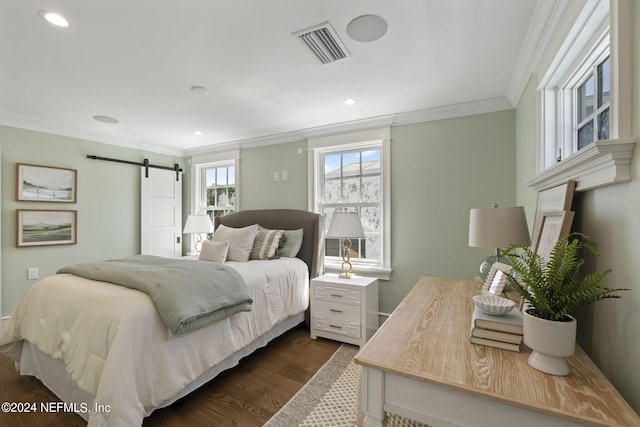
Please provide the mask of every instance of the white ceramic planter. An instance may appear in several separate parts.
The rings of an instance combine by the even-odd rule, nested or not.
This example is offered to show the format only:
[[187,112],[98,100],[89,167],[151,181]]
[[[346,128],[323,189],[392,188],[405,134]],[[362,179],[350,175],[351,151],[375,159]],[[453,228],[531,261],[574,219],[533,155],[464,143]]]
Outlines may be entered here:
[[527,346],[533,350],[528,359],[528,364],[539,371],[554,375],[568,375],[571,371],[565,358],[573,355],[575,351],[577,324],[576,319],[570,316],[572,320],[567,322],[546,320],[531,315],[525,310],[523,314],[523,329],[524,341]]

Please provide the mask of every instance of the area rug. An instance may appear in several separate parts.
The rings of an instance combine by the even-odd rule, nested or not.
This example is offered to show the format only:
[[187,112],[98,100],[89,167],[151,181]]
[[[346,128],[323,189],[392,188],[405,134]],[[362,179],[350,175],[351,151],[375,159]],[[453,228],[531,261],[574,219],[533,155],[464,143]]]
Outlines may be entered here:
[[[358,351],[357,347],[344,343],[300,391],[277,413],[266,423],[264,427],[357,427],[362,425],[363,416],[359,406],[359,392],[361,367],[352,361]],[[388,427],[428,427],[421,424],[389,413]]]

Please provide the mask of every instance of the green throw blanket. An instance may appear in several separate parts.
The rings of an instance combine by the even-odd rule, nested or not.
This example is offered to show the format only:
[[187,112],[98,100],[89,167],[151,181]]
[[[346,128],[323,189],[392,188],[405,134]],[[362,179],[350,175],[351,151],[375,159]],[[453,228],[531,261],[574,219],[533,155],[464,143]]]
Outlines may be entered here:
[[153,301],[162,319],[168,328],[176,334],[184,333],[204,326],[242,311],[250,311],[252,302],[248,289],[239,273],[230,267],[212,262],[166,258],[146,255],[137,255],[121,259],[72,265],[60,269],[57,273],[68,273],[89,279],[117,284],[146,293]]

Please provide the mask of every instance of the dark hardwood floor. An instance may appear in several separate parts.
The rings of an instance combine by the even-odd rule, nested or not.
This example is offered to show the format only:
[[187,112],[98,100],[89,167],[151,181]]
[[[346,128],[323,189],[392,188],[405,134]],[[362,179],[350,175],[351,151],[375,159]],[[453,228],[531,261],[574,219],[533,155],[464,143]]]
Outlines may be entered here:
[[[315,373],[339,347],[339,343],[324,339],[310,340],[308,328],[298,326],[241,361],[239,365],[223,373],[186,397],[170,406],[156,411],[144,420],[144,427],[221,426],[261,426],[287,402]],[[36,402],[39,408],[40,402],[54,402],[59,400],[40,381],[32,377],[22,377],[17,374],[11,360],[0,354],[0,402]],[[0,426],[23,426],[27,427],[48,426],[65,427],[86,426],[86,422],[75,413],[5,413],[0,411]]]

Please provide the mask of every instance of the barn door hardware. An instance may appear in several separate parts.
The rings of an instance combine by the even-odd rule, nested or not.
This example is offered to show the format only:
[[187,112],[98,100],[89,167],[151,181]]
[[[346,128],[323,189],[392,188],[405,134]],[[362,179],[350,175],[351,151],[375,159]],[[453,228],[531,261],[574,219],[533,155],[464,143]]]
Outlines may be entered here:
[[87,155],[87,158],[97,160],[109,161],[114,162],[134,165],[141,166],[145,167],[145,176],[147,179],[149,175],[149,168],[153,168],[167,170],[172,170],[176,172],[176,181],[179,181],[179,174],[183,171],[177,163],[174,164],[173,167],[154,165],[150,164],[148,159],[146,158],[141,162],[137,162],[118,159],[108,158],[99,156],[91,155]]

